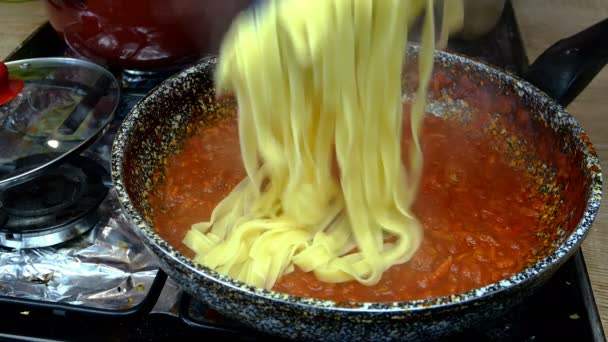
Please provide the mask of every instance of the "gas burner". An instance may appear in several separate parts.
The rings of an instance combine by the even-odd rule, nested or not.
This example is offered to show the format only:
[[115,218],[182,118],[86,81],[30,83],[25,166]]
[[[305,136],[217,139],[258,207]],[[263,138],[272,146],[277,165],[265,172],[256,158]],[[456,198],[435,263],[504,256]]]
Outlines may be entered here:
[[[30,181],[10,188],[0,193],[0,246],[15,248],[31,248],[51,246],[67,241],[82,234],[90,229],[99,221],[98,208],[106,196],[108,189],[104,184],[108,183],[109,175],[103,167],[91,159],[82,156],[78,156]],[[28,157],[20,163],[35,163],[35,159],[48,158],[45,154]]]
[[158,69],[152,70],[121,69],[118,77],[123,95],[124,94],[136,94],[142,96],[146,95],[150,90],[157,86],[168,78],[203,61],[213,55],[206,55],[198,60],[181,64],[177,64]]
[[122,89],[127,92],[138,92],[143,95],[169,77],[182,70],[182,68],[168,68],[170,69],[151,71],[142,71],[126,69],[122,71],[119,78]]

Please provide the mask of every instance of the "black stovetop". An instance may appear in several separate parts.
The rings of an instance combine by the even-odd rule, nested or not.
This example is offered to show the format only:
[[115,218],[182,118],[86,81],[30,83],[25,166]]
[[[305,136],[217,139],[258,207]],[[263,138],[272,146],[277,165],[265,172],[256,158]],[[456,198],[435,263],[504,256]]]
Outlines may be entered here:
[[[41,302],[0,298],[0,339],[17,340],[49,339],[54,340],[139,340],[196,339],[200,340],[230,337],[242,340],[267,340],[269,337],[253,331],[235,322],[225,319],[186,295],[182,296],[180,304],[173,312],[161,313],[150,313],[158,297],[165,279],[164,273],[159,272],[156,283],[148,293],[148,298],[133,310],[119,312],[103,312],[87,308]],[[606,341],[594,299],[582,253],[579,251],[542,287],[525,302],[501,318],[493,321],[481,322],[473,329],[450,336],[443,340],[456,341],[464,340],[483,341],[534,341],[557,340]],[[449,49],[506,69],[514,74],[523,74],[527,68],[528,62],[510,3],[508,2],[502,20],[493,32],[473,42],[451,41]],[[65,55],[66,47],[47,23],[36,32],[16,51],[8,58],[13,59],[60,56]],[[124,87],[122,103],[110,131],[115,129],[137,100],[141,98],[154,81],[149,84],[139,84],[135,87]]]

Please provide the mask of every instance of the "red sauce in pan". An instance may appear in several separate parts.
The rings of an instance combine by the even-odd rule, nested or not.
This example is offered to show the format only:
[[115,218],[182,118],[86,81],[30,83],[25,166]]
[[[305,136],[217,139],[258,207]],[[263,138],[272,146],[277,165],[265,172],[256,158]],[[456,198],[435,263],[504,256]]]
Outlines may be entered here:
[[[370,301],[375,302],[411,300],[454,294],[484,286],[514,274],[525,268],[547,244],[549,237],[539,232],[539,216],[546,213],[546,198],[542,201],[534,194],[538,192],[538,178],[526,175],[517,168],[512,158],[508,158],[497,147],[497,136],[483,133],[479,125],[462,125],[455,121],[427,115],[423,126],[422,139],[424,158],[424,173],[414,211],[424,227],[424,241],[413,258],[407,263],[390,268],[377,285],[369,287],[355,282],[336,284],[321,283],[311,274],[298,270],[282,277],[275,286],[274,290],[299,296],[354,302]],[[240,159],[236,118],[232,117],[199,128],[187,138],[182,149],[167,161],[165,176],[150,199],[155,213],[154,224],[159,234],[171,244],[189,255],[193,254],[180,242],[193,223],[208,220],[214,207],[245,175]]]

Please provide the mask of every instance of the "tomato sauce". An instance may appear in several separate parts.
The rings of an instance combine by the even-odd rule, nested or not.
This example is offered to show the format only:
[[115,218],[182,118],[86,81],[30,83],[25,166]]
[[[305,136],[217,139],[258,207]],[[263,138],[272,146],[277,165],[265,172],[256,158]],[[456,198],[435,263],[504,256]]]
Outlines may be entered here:
[[189,256],[193,256],[193,252],[183,245],[182,240],[192,224],[204,221],[208,221],[214,208],[237,184],[246,174],[241,161],[236,117],[234,116],[219,121],[209,126],[202,126],[190,137],[186,139],[181,151],[171,157],[167,164],[167,169],[159,187],[150,197],[150,204],[154,211],[154,225],[161,236],[170,244]]
[[536,187],[533,182],[524,180],[519,173],[510,168],[508,163],[481,135],[462,128],[454,122],[428,115],[423,126],[422,141],[425,159],[420,191],[413,211],[424,226],[424,238],[421,246],[413,258],[407,263],[394,266],[386,272],[378,284],[370,287],[354,282],[342,284],[327,284],[319,282],[312,274],[299,271],[284,276],[274,288],[278,291],[303,296],[351,302],[377,302],[421,299],[458,293],[483,286],[507,277],[524,268],[530,257],[536,253],[542,243],[530,227],[535,226],[541,203],[532,203],[525,199]]
[[[514,137],[503,137],[505,130],[497,126],[489,113],[500,112],[502,105],[505,113],[518,110],[514,104],[502,98],[483,98],[479,93],[477,101],[486,103],[482,113],[477,115],[473,125],[432,115],[426,115],[422,129],[421,140],[424,156],[424,171],[418,196],[413,209],[424,228],[424,238],[421,246],[410,261],[387,270],[378,284],[368,287],[355,282],[332,284],[320,282],[312,274],[298,270],[283,276],[275,285],[274,290],[299,296],[327,299],[342,302],[379,302],[413,300],[459,293],[484,286],[519,272],[543,255],[556,234],[566,234],[565,230],[551,229],[556,222],[570,222],[565,229],[571,230],[580,212],[561,210],[581,194],[572,195],[570,199],[561,200],[559,191],[548,191],[564,177],[573,177],[564,153],[557,161],[562,167],[549,177],[530,171],[531,166],[550,171],[540,160],[535,164],[524,157],[532,151],[524,144],[505,153],[504,143]],[[246,175],[240,160],[236,117],[232,115],[213,124],[198,127],[185,141],[183,149],[167,160],[164,178],[157,180],[156,191],[149,197],[154,213],[154,225],[161,236],[181,251],[191,256],[193,252],[181,243],[191,224],[208,220],[214,207]],[[513,115],[513,119],[533,131],[527,111]],[[560,155],[559,147],[547,148],[547,157]],[[404,120],[404,146],[410,138],[407,133],[409,120]],[[540,193],[539,186],[548,181],[548,190]],[[459,96],[472,96],[465,91]]]

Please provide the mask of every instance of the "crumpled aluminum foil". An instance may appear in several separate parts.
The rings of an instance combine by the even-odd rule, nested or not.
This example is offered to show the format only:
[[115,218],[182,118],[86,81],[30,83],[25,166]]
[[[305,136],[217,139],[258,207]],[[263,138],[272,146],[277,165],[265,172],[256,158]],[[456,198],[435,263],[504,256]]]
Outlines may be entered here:
[[[125,309],[135,306],[143,300],[155,278],[158,267],[156,259],[145,247],[131,229],[120,208],[114,189],[111,189],[101,207],[101,218],[99,223],[88,232],[76,239],[54,247],[19,250],[0,249],[0,296],[78,305],[115,310]],[[178,297],[173,293],[162,295],[172,302]],[[167,308],[173,304],[165,303]]]

